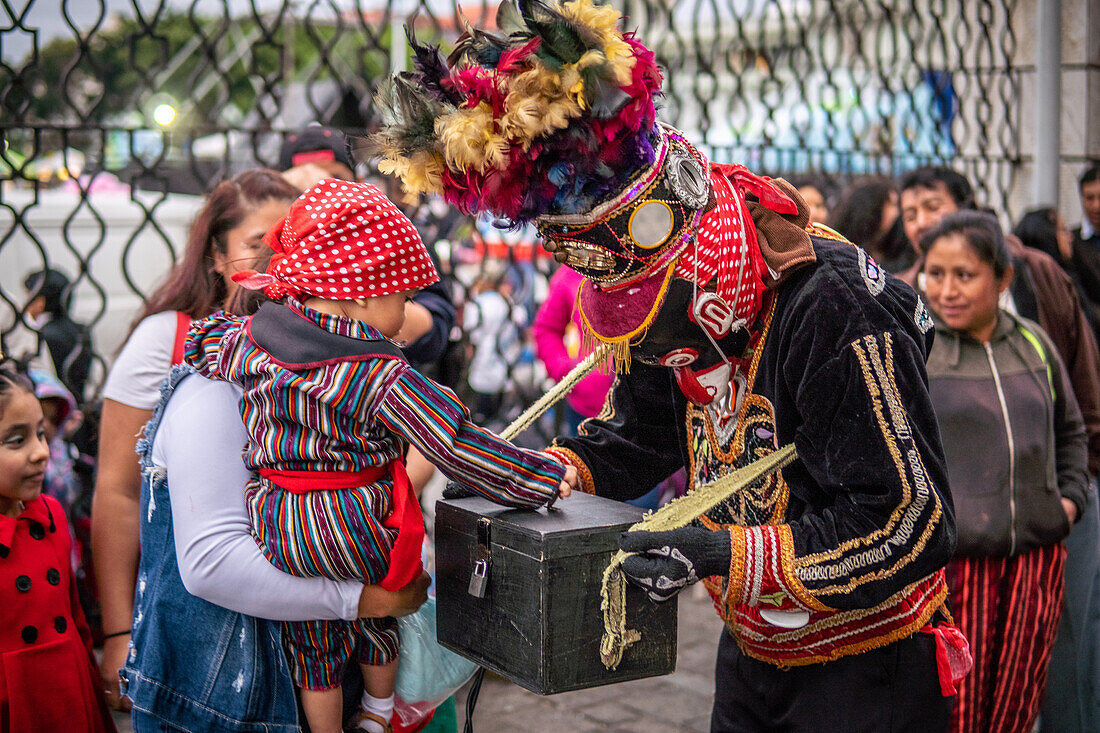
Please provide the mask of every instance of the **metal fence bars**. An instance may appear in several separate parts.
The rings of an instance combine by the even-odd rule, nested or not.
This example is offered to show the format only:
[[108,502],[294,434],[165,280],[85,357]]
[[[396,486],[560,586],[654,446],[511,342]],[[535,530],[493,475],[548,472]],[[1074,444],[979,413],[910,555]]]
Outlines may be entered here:
[[[89,327],[95,359],[84,400],[94,401],[136,310],[178,257],[201,194],[218,181],[250,166],[275,166],[283,136],[316,121],[360,136],[376,122],[373,95],[383,77],[408,63],[402,25],[412,25],[420,39],[452,43],[466,22],[491,27],[496,5],[431,0],[327,0],[117,1],[2,0],[0,44],[0,328],[6,341],[33,325],[25,316],[27,274],[50,267],[68,276],[73,318]],[[662,115],[720,161],[739,162],[768,175],[818,174],[839,183],[863,174],[894,174],[927,162],[948,162],[969,174],[985,203],[1006,213],[1020,157],[1020,107],[1013,5],[1010,0],[901,2],[841,0],[626,0],[614,3],[643,40],[655,50],[666,77]],[[496,347],[507,371],[499,419],[502,424],[541,393],[544,379],[526,336],[526,325],[543,295],[552,262],[536,255],[533,243],[475,236],[478,227],[427,207],[420,218],[430,229],[451,222],[431,236],[460,307],[467,306],[453,338],[454,364],[466,363],[479,322],[474,284],[489,274],[505,273],[516,333]],[[465,374],[452,368],[446,375],[467,400],[474,397]]]

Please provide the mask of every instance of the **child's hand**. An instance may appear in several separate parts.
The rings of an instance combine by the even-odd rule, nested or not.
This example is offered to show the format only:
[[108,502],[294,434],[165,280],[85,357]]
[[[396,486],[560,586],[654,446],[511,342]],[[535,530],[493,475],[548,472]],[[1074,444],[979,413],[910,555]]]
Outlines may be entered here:
[[581,490],[578,471],[574,466],[570,465],[566,467],[566,473],[558,487],[558,494],[561,498],[565,498],[569,496],[573,490]]

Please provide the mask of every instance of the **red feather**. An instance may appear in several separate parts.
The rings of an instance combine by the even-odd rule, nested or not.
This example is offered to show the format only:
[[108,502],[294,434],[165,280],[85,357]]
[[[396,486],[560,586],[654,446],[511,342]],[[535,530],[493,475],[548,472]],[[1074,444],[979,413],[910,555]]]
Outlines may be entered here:
[[535,53],[540,48],[542,40],[541,36],[536,36],[525,44],[516,48],[510,49],[501,54],[496,70],[500,74],[510,73],[514,70],[518,70],[520,63],[529,56]]

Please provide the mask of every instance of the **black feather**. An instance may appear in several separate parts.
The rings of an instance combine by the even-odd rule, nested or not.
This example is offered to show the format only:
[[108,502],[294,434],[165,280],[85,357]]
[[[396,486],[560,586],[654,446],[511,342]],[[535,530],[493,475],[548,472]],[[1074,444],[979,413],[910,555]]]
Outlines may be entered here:
[[575,63],[588,49],[575,26],[558,12],[540,0],[519,0],[519,9],[528,27],[537,35],[543,38],[538,54],[541,58],[555,61],[560,64]]
[[458,106],[462,103],[463,98],[443,81],[448,78],[450,71],[438,45],[426,45],[418,42],[412,29],[406,24],[405,31],[410,47],[414,53],[413,71],[407,73],[408,80],[423,87],[440,101]]
[[498,7],[496,18],[496,24],[498,29],[507,36],[514,39],[521,39],[521,42],[525,42],[531,37],[531,33],[522,16],[515,0],[504,0]]

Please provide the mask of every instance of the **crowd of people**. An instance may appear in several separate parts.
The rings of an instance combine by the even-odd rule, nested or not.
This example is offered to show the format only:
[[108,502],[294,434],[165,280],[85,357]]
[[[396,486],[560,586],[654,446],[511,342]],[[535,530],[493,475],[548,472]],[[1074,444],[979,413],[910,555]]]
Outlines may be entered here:
[[[540,293],[504,262],[487,262],[469,290],[441,280],[433,238],[422,241],[417,212],[399,209],[393,189],[358,182],[345,138],[318,126],[288,139],[279,171],[252,169],[214,187],[198,212],[178,265],[148,299],[108,372],[96,445],[77,439],[92,352],[88,330],[68,317],[71,284],[53,269],[27,275],[26,333],[7,343],[0,378],[0,578],[6,585],[1,609],[0,730],[113,730],[108,708],[130,709],[136,731],[206,730],[339,731],[346,725],[376,733],[399,730],[393,689],[402,646],[394,619],[419,609],[426,597],[420,491],[437,468],[470,492],[509,506],[536,507],[578,490],[634,501],[671,479],[696,488],[787,442],[796,443],[800,462],[677,530],[624,537],[624,573],[659,602],[703,577],[727,626],[719,645],[714,731],[766,729],[778,708],[798,729],[849,729],[853,715],[921,721],[908,729],[1088,731],[1100,729],[1100,203],[1100,165],[1081,174],[1082,225],[1071,231],[1054,208],[1031,210],[1005,234],[998,213],[982,209],[967,178],[947,166],[859,181],[835,196],[822,181],[769,181],[737,167],[710,164],[672,128],[658,129],[657,165],[678,154],[679,172],[662,182],[686,206],[667,226],[690,233],[677,242],[730,243],[722,229],[739,220],[744,236],[725,253],[736,268],[736,288],[720,262],[682,249],[680,266],[662,259],[674,237],[641,244],[613,264],[568,255],[592,222],[559,212],[548,248],[563,262]],[[518,447],[480,426],[500,419],[503,386],[528,343],[553,383],[578,363],[593,340],[634,348],[613,374],[594,373],[579,383],[562,409],[561,436],[546,451]],[[427,376],[451,349],[456,322],[469,340],[469,406]],[[609,268],[638,285],[629,304],[590,284]],[[455,731],[453,700],[416,725]],[[828,695],[846,695],[859,703],[822,711]],[[708,321],[723,293],[736,309]],[[827,634],[838,627],[856,641],[840,643]]]
[[[207,320],[212,333],[186,343],[192,322],[216,311],[251,314],[262,298],[237,283],[267,263],[271,234],[300,196],[295,180],[315,194],[321,179],[355,180],[347,159],[335,173],[312,159],[287,173],[252,170],[214,188],[197,216],[179,266],[148,300],[106,380],[97,461],[73,444],[91,349],[86,330],[68,317],[68,280],[50,269],[27,276],[28,310],[43,339],[25,379],[7,367],[2,377],[4,435],[33,411],[21,392],[37,397],[46,447],[26,460],[42,469],[43,516],[64,534],[52,551],[72,599],[57,615],[80,634],[59,632],[70,643],[89,650],[92,640],[81,606],[97,613],[105,705],[133,708],[135,729],[152,730],[166,722],[206,725],[208,705],[220,716],[294,728],[301,709],[319,731],[337,713],[319,712],[307,690],[339,688],[342,665],[331,666],[335,642],[346,660],[357,645],[330,629],[335,621],[357,619],[368,650],[359,652],[367,688],[359,718],[384,731],[392,714],[392,670],[379,681],[371,668],[396,656],[397,641],[361,619],[406,613],[419,605],[426,584],[416,571],[384,590],[385,565],[333,576],[291,560],[310,555],[255,542],[256,524],[289,511],[254,483],[235,446],[266,443],[239,421],[235,387],[180,380],[185,362],[212,376],[246,367],[223,361],[227,320]],[[1095,703],[1100,639],[1100,528],[1095,481],[1100,469],[1100,371],[1094,334],[1100,299],[1094,254],[1100,229],[1100,166],[1091,166],[1079,180],[1085,219],[1072,233],[1054,208],[1030,210],[1006,236],[994,215],[978,207],[968,180],[949,168],[919,168],[894,183],[878,178],[849,186],[832,210],[814,213],[869,254],[867,267],[888,269],[925,296],[936,337],[928,358],[929,388],[943,442],[959,534],[948,572],[952,614],[971,645],[975,669],[958,684],[953,731],[1013,730],[1090,730],[1100,719]],[[481,424],[499,419],[501,393],[523,341],[531,340],[550,380],[557,381],[583,357],[577,296],[583,276],[565,265],[556,269],[532,317],[513,299],[507,262],[488,262],[469,292],[462,324],[471,342],[472,417]],[[453,324],[455,287],[420,290],[431,278],[397,293],[421,293],[426,303],[381,334],[425,347],[413,365],[441,359]],[[582,421],[601,413],[613,378],[597,371],[579,383],[564,406],[563,432],[574,436]],[[94,495],[95,590],[77,533],[65,530],[79,495]],[[195,646],[239,636],[250,641],[212,669],[200,668]],[[242,684],[261,694],[240,707],[221,687],[198,688],[238,667],[247,670]],[[96,686],[81,703],[88,726],[111,729]],[[343,137],[321,127],[303,134],[305,145],[343,153]],[[298,313],[338,335],[343,311],[328,316],[297,304]],[[181,640],[174,627],[200,618],[211,634]],[[440,462],[421,428],[407,433],[406,441]],[[3,500],[32,520],[34,502],[13,491]],[[6,729],[18,730],[22,714],[10,700],[4,710]],[[299,538],[317,521],[316,508],[297,520]],[[169,374],[176,396],[154,414]],[[290,665],[273,639],[301,649]],[[75,475],[95,476],[94,492],[80,490]],[[300,708],[289,685],[292,677],[304,691]],[[256,401],[254,416],[273,403],[269,397]],[[30,629],[26,610],[12,628]],[[171,492],[162,469],[175,466]],[[273,546],[280,526],[265,530]],[[410,430],[395,415],[392,429]],[[277,411],[268,424],[290,419]],[[413,482],[419,490],[432,468]],[[276,621],[293,622],[278,634]]]

